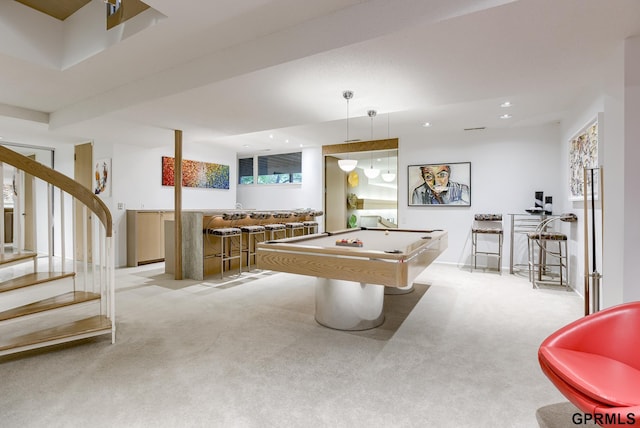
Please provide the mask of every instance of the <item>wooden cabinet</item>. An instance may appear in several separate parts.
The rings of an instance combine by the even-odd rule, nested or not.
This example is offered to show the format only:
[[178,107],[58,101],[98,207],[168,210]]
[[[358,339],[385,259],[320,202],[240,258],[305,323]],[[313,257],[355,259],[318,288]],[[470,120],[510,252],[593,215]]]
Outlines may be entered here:
[[174,220],[174,212],[170,211],[149,211],[127,210],[127,266],[136,266],[143,264],[163,261],[165,256],[164,247],[164,220]]

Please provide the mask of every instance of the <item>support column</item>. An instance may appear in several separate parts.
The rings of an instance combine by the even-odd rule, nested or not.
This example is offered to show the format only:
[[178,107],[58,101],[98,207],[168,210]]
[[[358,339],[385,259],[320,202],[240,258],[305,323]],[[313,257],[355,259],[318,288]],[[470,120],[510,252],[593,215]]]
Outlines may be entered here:
[[182,193],[182,130],[175,130],[175,149],[174,180],[174,205],[175,219],[174,223],[175,227],[174,232],[175,247],[174,274],[174,280],[183,280],[182,267],[182,203],[181,199]]

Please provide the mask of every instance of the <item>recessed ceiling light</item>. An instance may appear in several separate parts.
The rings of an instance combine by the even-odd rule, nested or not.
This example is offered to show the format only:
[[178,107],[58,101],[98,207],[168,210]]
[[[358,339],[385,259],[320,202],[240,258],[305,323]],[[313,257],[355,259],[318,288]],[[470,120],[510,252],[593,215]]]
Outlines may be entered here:
[[422,127],[430,127],[433,125],[429,122],[424,122],[423,124],[422,122]]
[[275,138],[274,137],[273,134],[270,134],[269,137],[271,139]]
[[500,119],[508,119],[512,118],[512,115],[508,114],[504,114],[500,116]]
[[503,102],[500,106],[504,108],[509,107],[513,106],[512,105],[510,101],[507,101]]
[[302,148],[303,146],[303,144],[301,144],[298,146]]
[[285,143],[289,143],[289,139],[285,139]]

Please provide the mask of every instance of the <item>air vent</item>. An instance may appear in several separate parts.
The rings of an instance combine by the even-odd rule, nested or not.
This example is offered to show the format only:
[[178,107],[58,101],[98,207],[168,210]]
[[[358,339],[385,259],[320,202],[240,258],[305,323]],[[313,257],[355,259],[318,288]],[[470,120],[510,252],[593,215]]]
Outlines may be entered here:
[[464,128],[464,131],[477,131],[486,129],[486,127],[475,127],[471,128]]

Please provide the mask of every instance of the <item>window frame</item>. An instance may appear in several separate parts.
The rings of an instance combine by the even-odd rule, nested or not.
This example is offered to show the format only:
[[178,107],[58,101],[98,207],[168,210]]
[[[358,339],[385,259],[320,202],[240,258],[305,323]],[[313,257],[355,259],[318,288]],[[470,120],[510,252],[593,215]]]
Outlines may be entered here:
[[[246,155],[238,158],[238,186],[298,186],[303,183],[302,160],[303,151],[299,150],[297,151],[291,151],[279,153],[261,154]],[[259,166],[260,158],[265,157],[271,157],[285,155],[293,155],[298,153],[300,157],[300,172],[284,172],[280,174],[266,174],[260,175]],[[253,178],[251,183],[242,183],[240,178],[244,177],[240,175],[240,160],[253,158]],[[280,182],[265,182],[259,178],[262,177],[270,177],[275,175],[288,176],[290,181]],[[299,181],[295,181],[295,176],[298,176]]]

